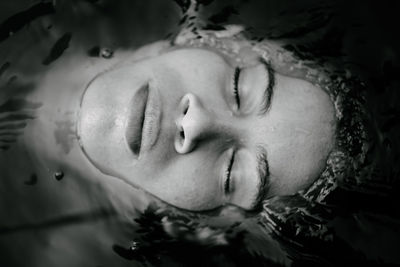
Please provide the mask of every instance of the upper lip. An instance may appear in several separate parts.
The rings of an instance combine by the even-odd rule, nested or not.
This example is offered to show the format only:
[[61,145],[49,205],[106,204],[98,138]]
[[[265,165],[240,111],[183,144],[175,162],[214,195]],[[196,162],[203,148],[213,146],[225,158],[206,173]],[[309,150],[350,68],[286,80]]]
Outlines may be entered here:
[[160,125],[161,113],[159,96],[157,91],[150,88],[149,84],[144,84],[134,95],[130,103],[130,116],[129,114],[125,133],[125,137],[132,152],[138,157],[153,147],[158,138],[160,130]]

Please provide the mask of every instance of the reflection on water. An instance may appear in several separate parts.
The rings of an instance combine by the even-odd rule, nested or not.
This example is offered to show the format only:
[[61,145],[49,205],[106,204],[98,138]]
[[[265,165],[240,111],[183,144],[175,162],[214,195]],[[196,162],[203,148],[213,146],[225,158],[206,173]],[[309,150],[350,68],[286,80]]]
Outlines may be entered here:
[[[399,242],[399,210],[392,205],[398,202],[400,154],[398,139],[399,127],[398,55],[391,37],[392,7],[363,2],[309,1],[298,4],[290,2],[251,0],[221,1],[205,0],[194,2],[187,0],[162,1],[67,1],[37,2],[20,0],[1,4],[2,23],[0,29],[1,60],[0,75],[0,192],[2,199],[0,206],[0,262],[8,266],[25,266],[28,258],[31,266],[90,266],[183,265],[198,266],[319,265],[338,265],[349,262],[400,263],[396,250]],[[205,213],[191,213],[172,208],[138,189],[132,193],[123,182],[102,176],[94,169],[87,170],[75,163],[78,151],[73,138],[75,114],[65,113],[65,121],[58,122],[56,137],[29,135],[30,122],[37,119],[43,125],[47,125],[40,118],[42,103],[35,96],[36,83],[45,86],[42,81],[45,74],[63,66],[66,80],[82,71],[89,73],[91,68],[74,70],[74,57],[84,56],[93,60],[113,60],[120,51],[134,48],[163,38],[190,46],[212,46],[228,51],[235,49],[217,41],[227,30],[237,31],[240,37],[250,41],[256,50],[282,73],[305,79],[327,90],[335,104],[338,121],[337,145],[328,159],[326,169],[313,185],[295,195],[265,200],[261,211],[250,214],[234,207],[227,207]],[[50,157],[45,146],[47,138],[55,138],[60,148],[56,157]],[[227,24],[240,24],[242,28],[229,28]]]

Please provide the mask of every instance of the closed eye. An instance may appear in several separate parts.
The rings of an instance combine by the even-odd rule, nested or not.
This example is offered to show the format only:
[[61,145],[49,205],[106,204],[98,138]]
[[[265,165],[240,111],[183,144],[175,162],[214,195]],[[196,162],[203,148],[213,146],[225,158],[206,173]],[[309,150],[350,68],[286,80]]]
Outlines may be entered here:
[[226,175],[225,174],[224,190],[225,194],[229,194],[231,191],[231,172],[235,157],[235,152],[234,150],[231,156],[230,160],[225,173]]
[[239,108],[240,110],[240,102],[239,85],[239,80],[241,69],[237,67],[235,69],[233,80],[234,79],[233,93],[234,93],[235,98],[238,110]]

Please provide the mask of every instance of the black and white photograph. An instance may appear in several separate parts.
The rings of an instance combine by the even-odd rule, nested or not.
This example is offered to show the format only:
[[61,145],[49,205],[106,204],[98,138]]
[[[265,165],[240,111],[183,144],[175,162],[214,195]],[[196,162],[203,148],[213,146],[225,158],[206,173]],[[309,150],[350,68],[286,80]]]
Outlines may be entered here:
[[399,1],[350,0],[0,0],[0,267],[165,267],[318,266],[400,266],[400,72]]

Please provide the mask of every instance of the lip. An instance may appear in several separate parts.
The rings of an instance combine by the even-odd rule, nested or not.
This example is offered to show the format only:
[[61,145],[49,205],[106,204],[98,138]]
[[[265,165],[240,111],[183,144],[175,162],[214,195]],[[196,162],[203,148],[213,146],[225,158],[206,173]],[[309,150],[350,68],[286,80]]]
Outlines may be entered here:
[[151,149],[155,144],[158,138],[160,130],[161,111],[160,106],[160,99],[158,93],[153,87],[151,90],[148,83],[144,85],[135,93],[130,102],[130,114],[127,119],[125,135],[126,140],[130,149],[137,158],[139,158]]

